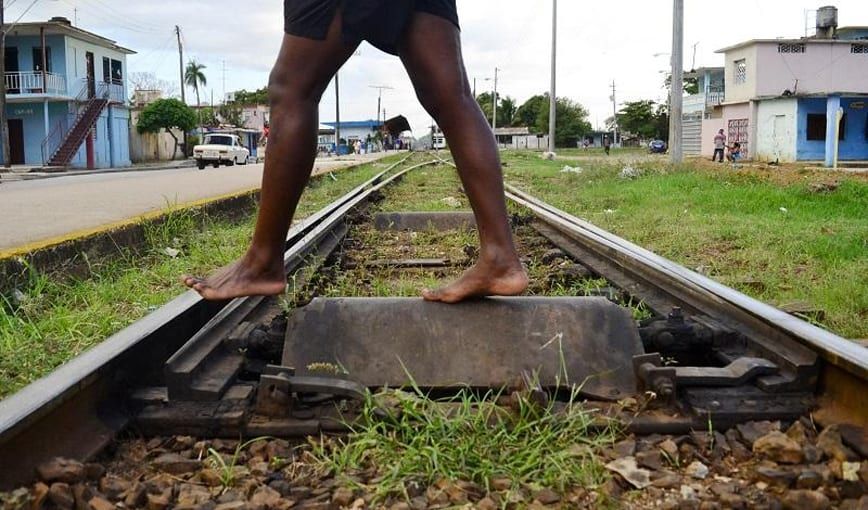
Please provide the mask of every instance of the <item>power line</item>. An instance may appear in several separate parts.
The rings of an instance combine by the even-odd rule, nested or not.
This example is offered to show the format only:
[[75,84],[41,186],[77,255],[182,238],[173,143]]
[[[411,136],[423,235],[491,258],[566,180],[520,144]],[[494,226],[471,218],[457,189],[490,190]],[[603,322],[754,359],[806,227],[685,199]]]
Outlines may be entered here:
[[[133,32],[149,34],[157,33],[159,30],[144,27],[144,25],[137,26],[129,22],[121,15],[112,15],[106,12],[102,9],[92,4],[88,4],[87,9],[81,9],[81,6],[74,3],[68,0],[61,0],[76,10],[76,18],[79,10],[86,13],[90,16],[94,17],[117,28]],[[78,24],[76,19],[76,27]]]
[[108,4],[101,0],[86,0],[100,6],[101,8],[111,12],[119,18],[125,20],[126,23],[133,26],[138,26],[151,31],[157,32],[163,29],[161,26],[132,20],[128,20],[128,14],[115,9]]
[[31,3],[21,14],[6,30],[6,32],[11,31],[18,23],[35,5],[40,0],[33,0]]

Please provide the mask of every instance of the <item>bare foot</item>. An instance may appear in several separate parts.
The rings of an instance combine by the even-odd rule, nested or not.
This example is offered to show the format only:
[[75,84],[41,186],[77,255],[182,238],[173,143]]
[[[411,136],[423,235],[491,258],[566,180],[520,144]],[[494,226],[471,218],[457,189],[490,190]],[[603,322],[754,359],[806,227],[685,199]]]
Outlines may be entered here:
[[282,262],[267,268],[251,262],[252,257],[248,255],[221,269],[207,278],[202,279],[187,275],[182,278],[183,283],[188,287],[196,291],[205,299],[211,301],[218,301],[247,296],[270,296],[282,294],[286,287],[286,277]]
[[446,287],[435,290],[426,290],[422,293],[424,300],[448,303],[457,303],[464,300],[478,297],[493,296],[512,296],[522,294],[527,288],[529,283],[527,273],[516,257],[510,263],[500,264],[480,260],[472,267],[463,273],[459,279]]

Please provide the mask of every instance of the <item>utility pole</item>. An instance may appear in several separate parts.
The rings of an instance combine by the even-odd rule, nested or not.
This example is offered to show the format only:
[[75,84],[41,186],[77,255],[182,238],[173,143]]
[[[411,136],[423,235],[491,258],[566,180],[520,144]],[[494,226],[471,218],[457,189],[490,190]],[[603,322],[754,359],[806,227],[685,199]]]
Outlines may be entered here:
[[393,90],[393,87],[382,85],[370,85],[369,88],[378,89],[379,93],[378,95],[377,118],[378,123],[381,121],[380,116],[381,112],[381,108],[382,90]]
[[340,105],[339,82],[339,72],[335,72],[335,77],[336,112],[335,135],[335,155],[339,155],[340,137]]
[[223,100],[225,103],[226,99],[226,64],[225,60],[222,60],[222,88]]
[[1,58],[5,55],[5,39],[6,37],[4,11],[4,0],[0,0],[0,143],[2,143],[2,153],[3,165],[6,169],[11,167],[8,126],[7,120],[6,109],[5,62],[5,58]]
[[611,99],[613,103],[613,126],[614,130],[613,141],[612,140],[613,145],[617,145],[618,141],[618,127],[617,112],[616,89],[616,84],[613,79],[612,88],[612,92]]
[[556,56],[557,34],[557,0],[553,0],[552,29],[551,71],[550,99],[549,112],[549,141],[548,148],[549,152],[554,153],[555,149],[556,123]]
[[186,104],[185,82],[184,69],[184,65],[183,48],[181,38],[181,31],[180,27],[176,24],[175,29],[177,39],[179,54],[179,65],[180,79],[181,99],[182,103]]
[[682,135],[683,131],[682,119],[683,103],[683,56],[684,0],[673,0],[673,33],[671,63],[671,68],[670,113],[669,146],[671,162],[675,164],[683,163]]
[[492,126],[493,133],[496,129],[497,102],[497,88],[498,76],[499,68],[495,67],[494,84],[494,88],[492,100],[493,100]]

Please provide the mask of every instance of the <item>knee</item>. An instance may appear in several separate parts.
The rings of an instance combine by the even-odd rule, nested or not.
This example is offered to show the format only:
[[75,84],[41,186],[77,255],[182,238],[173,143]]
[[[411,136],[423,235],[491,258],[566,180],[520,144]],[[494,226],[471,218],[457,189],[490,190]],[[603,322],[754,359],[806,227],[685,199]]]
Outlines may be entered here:
[[307,105],[317,105],[322,92],[311,84],[306,83],[306,80],[291,77],[289,73],[275,66],[269,77],[268,88],[268,97],[272,110],[280,110],[291,109]]
[[463,87],[451,87],[427,86],[417,87],[416,91],[417,97],[422,105],[431,116],[435,119],[439,119],[444,115],[454,111],[472,111],[467,108],[476,108],[476,102],[471,92]]

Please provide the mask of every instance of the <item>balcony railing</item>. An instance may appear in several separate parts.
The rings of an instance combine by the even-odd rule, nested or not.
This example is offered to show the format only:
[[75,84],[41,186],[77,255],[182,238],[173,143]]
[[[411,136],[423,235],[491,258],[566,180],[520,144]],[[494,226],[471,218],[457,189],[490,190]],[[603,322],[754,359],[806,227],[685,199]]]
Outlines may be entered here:
[[706,96],[706,106],[717,106],[722,104],[725,100],[725,92],[711,91]]
[[85,78],[72,82],[70,88],[71,96],[76,98],[76,101],[86,101],[100,90],[111,103],[126,103],[124,82],[121,80],[114,80],[107,82],[101,80],[93,81]]
[[64,76],[52,73],[45,73],[43,81],[43,73],[39,71],[32,71],[28,72],[9,72],[5,74],[5,82],[7,94],[12,95],[41,94],[63,96],[67,94],[66,81]]

